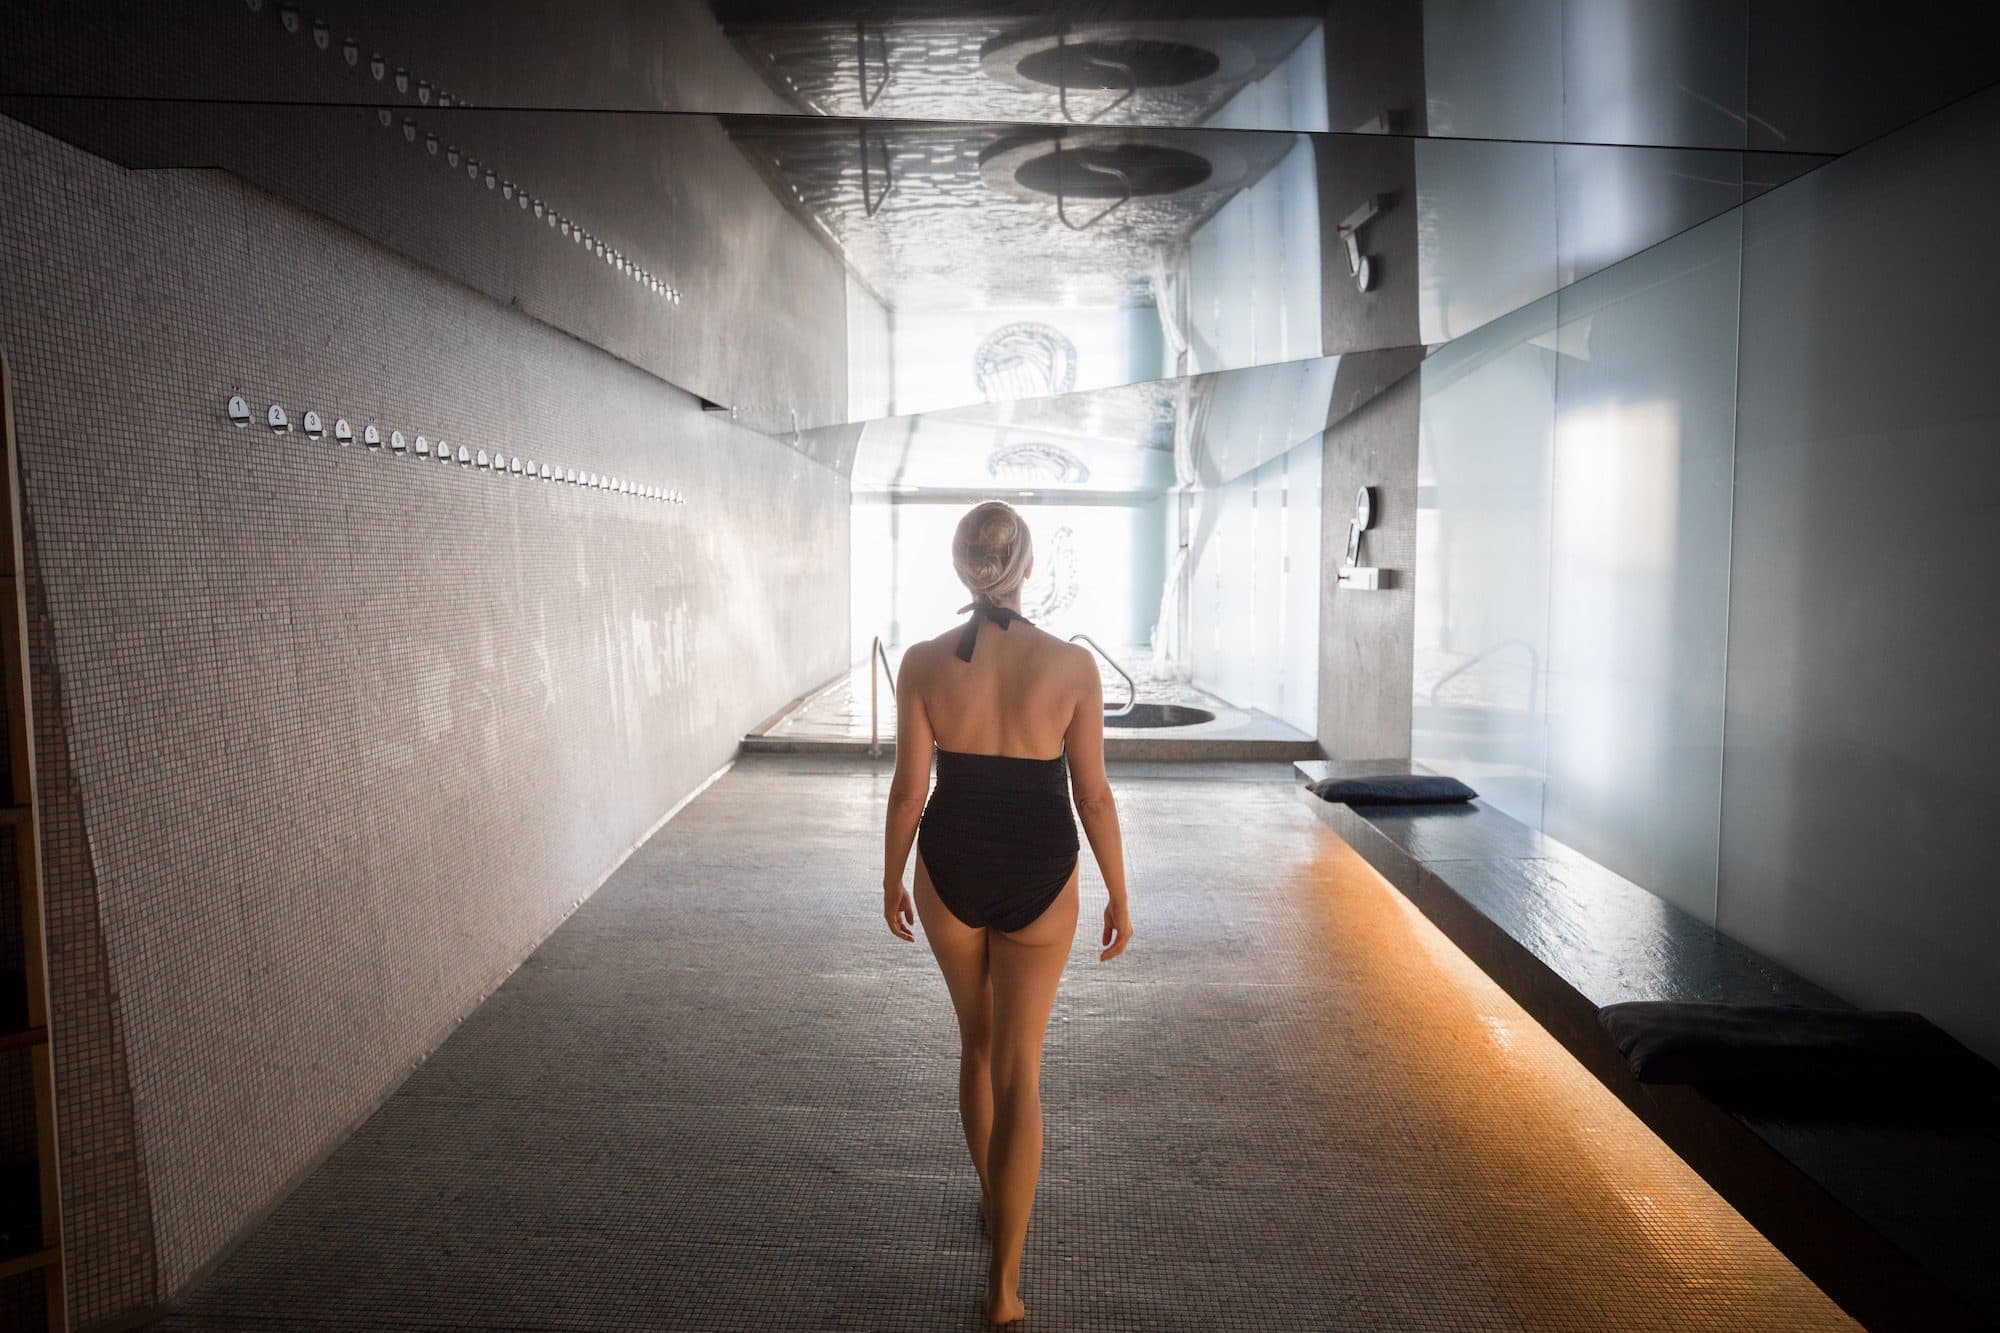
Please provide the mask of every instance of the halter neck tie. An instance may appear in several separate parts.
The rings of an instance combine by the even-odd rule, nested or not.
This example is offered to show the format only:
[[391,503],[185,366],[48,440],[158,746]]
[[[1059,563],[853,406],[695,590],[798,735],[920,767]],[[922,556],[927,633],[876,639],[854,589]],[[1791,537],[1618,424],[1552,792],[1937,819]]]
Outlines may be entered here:
[[972,612],[959,637],[956,647],[956,656],[962,661],[971,662],[981,615],[991,620],[1004,632],[1014,620],[1030,623],[1020,612],[987,600],[976,599],[958,610]]

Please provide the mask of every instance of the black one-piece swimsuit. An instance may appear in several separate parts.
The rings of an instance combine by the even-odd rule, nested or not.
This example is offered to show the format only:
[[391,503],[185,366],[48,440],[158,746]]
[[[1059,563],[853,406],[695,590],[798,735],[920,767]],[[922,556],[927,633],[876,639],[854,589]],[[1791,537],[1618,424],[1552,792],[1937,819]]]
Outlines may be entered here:
[[[1066,755],[1043,759],[960,752],[937,748],[936,782],[920,820],[917,850],[940,900],[964,925],[1014,931],[1032,923],[1059,895],[1077,866],[1079,845],[1071,810]],[[1019,613],[979,601],[958,644],[957,656],[968,662],[982,614],[1004,629]]]

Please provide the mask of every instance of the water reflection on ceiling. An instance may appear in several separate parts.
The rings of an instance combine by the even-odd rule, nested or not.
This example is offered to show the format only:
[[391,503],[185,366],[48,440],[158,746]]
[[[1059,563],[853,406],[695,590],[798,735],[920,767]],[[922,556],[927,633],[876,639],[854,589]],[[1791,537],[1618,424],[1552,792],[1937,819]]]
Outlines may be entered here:
[[12,0],[0,62],[0,89],[12,94],[404,106],[443,105],[636,112],[752,113],[1048,124],[1124,124],[1842,153],[2000,80],[2000,7],[1950,0],[1905,0],[1893,6],[1834,0],[1088,0],[1050,6],[1011,0],[911,0],[872,8],[813,0],[592,0],[560,6],[469,0],[325,0],[309,12],[292,3],[139,4],[124,0]]
[[[1285,70],[1288,60],[1321,26],[1314,6],[1300,4],[1295,15],[1244,18],[1026,16],[988,6],[987,11],[883,17],[849,13],[789,19],[753,18],[769,6],[719,3],[711,7],[749,62],[802,107],[827,116],[1186,126],[1205,124],[1245,89]],[[1299,61],[1315,89],[1321,76],[1317,61]],[[1324,128],[1323,124],[1295,124],[1290,119],[1278,128]]]
[[[957,310],[1014,306],[1136,307],[1152,305],[1155,255],[1180,243],[1238,191],[1255,183],[1296,145],[1295,135],[1118,129],[1030,130],[1007,126],[813,121],[728,117],[728,133],[766,174],[779,196],[825,234],[878,299],[891,310]],[[1203,165],[1200,173],[1129,171],[1134,152],[1176,153]],[[1129,196],[1111,173],[1122,170],[1132,180]]]
[[715,0],[709,8],[750,69],[797,108],[825,116],[1239,128],[1699,148],[1841,153],[2000,79],[2000,10],[1954,0],[1910,0],[1893,7],[1809,0],[1395,0],[1310,4],[1085,0],[1060,6],[933,0],[872,12],[804,0]]

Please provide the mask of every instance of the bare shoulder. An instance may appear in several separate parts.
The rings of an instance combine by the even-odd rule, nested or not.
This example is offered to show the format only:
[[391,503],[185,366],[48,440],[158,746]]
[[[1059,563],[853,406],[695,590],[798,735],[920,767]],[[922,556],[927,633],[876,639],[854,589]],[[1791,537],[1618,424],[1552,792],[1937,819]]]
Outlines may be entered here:
[[939,674],[943,662],[952,657],[960,630],[955,628],[926,639],[917,641],[906,646],[898,669],[898,679],[904,673],[909,673],[914,681],[927,681]]
[[1065,679],[1080,681],[1096,672],[1094,656],[1088,646],[1064,640],[1040,630],[1043,640],[1042,647],[1052,665]]
[[920,681],[927,678],[933,668],[940,639],[935,638],[916,642],[907,646],[900,660],[898,677],[907,676],[913,681]]

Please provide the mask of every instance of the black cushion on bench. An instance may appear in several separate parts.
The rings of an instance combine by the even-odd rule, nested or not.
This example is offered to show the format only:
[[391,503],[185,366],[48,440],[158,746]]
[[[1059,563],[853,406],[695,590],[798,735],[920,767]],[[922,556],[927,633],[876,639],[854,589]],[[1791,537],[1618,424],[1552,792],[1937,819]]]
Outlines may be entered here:
[[1877,1083],[1894,1078],[1906,1090],[1992,1092],[2000,1081],[2000,1072],[1926,1019],[1916,1013],[1687,1002],[1645,1001],[1607,1005],[1598,1014],[1638,1081],[1652,1083],[1810,1084],[1822,1088],[1831,1083]]
[[1455,778],[1429,774],[1388,774],[1375,776],[1326,778],[1308,785],[1308,790],[1324,800],[1352,805],[1375,804],[1423,804],[1466,801],[1476,797],[1477,792]]

